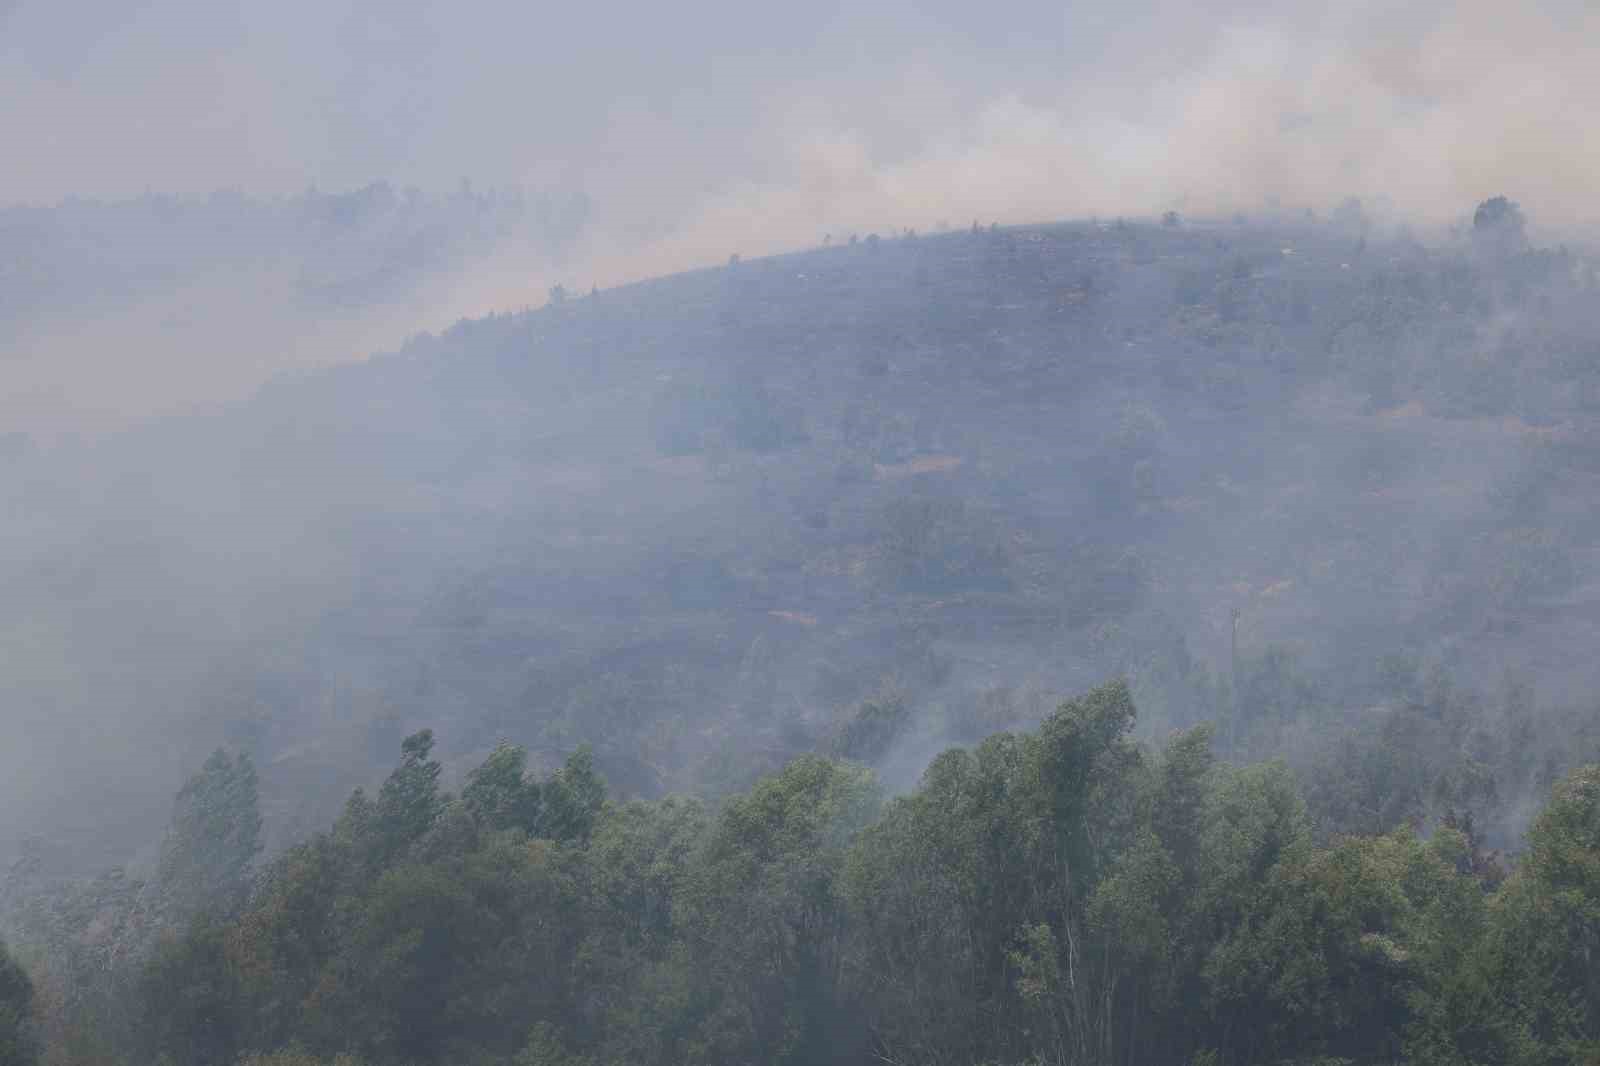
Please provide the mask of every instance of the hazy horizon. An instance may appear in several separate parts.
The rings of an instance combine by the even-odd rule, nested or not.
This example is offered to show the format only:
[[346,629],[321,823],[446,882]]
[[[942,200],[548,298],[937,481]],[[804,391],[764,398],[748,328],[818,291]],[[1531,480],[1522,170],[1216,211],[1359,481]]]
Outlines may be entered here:
[[1583,134],[1587,101],[1600,94],[1583,42],[1600,34],[1600,12],[1577,0],[1508,9],[1485,2],[1350,6],[1316,14],[1258,2],[1207,5],[888,4],[864,12],[838,4],[766,9],[708,0],[657,12],[594,6],[548,11],[501,3],[288,3],[263,7],[162,0],[133,5],[12,0],[0,5],[0,96],[28,102],[0,113],[0,139],[27,146],[0,175],[0,204],[54,205],[75,197],[122,201],[148,193],[199,200],[223,190],[271,201],[317,189],[343,194],[378,181],[444,198],[463,185],[588,202],[582,226],[557,247],[516,223],[406,299],[305,319],[287,313],[281,271],[205,278],[185,290],[155,290],[89,326],[37,316],[7,342],[14,382],[0,419],[41,436],[100,432],[151,416],[236,399],[280,371],[358,359],[460,318],[540,304],[553,283],[580,291],[820,242],[828,235],[1098,216],[1328,210],[1355,196],[1376,216],[1435,228],[1465,219],[1479,199],[1504,192],[1549,231],[1576,233],[1599,217],[1589,193],[1600,179],[1600,146]]

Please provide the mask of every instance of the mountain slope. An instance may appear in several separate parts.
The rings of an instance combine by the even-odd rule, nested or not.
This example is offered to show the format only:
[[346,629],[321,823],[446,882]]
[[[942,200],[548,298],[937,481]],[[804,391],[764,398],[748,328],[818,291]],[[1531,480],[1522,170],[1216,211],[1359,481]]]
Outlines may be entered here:
[[[460,325],[359,365],[278,382],[225,415],[160,422],[87,455],[18,459],[7,483],[17,527],[8,584],[6,697],[44,752],[17,819],[114,848],[159,823],[170,783],[220,741],[258,756],[276,840],[291,838],[385,766],[399,738],[424,723],[438,730],[458,770],[507,737],[549,768],[583,742],[622,794],[730,788],[816,747],[864,759],[908,783],[938,746],[1038,719],[1053,692],[1077,691],[1115,672],[1131,676],[1148,730],[1225,717],[1224,750],[1305,752],[1438,669],[1478,686],[1517,670],[1548,700],[1571,702],[1594,677],[1596,523],[1587,504],[1600,463],[1600,337],[1593,266],[1584,257],[1459,239],[1437,245],[1300,223],[1166,226],[1080,224],[866,241],[693,273]],[[126,816],[113,828],[94,814],[107,795]],[[1241,693],[1229,696],[1235,610]]]

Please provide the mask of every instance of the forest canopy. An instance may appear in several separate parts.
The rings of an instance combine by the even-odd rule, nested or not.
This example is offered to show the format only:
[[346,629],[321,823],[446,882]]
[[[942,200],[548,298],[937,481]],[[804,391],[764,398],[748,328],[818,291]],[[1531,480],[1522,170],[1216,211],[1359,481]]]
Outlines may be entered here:
[[[1467,812],[1452,810],[1425,831],[1406,823],[1375,833],[1324,833],[1294,774],[1280,762],[1233,764],[1216,758],[1210,724],[1175,733],[1156,746],[1134,740],[1135,703],[1121,680],[1062,703],[1032,731],[999,734],[937,755],[913,790],[891,798],[863,765],[808,755],[720,802],[610,800],[584,749],[544,778],[528,773],[523,750],[503,744],[452,794],[441,789],[431,732],[414,734],[376,795],[355,792],[334,824],[259,867],[245,895],[230,887],[256,821],[253,767],[219,752],[179,794],[160,880],[130,889],[105,878],[70,895],[33,893],[15,870],[5,897],[18,949],[38,973],[38,994],[12,961],[0,973],[0,1037],[10,1062],[313,1064],[934,1063],[1573,1063],[1600,1054],[1600,974],[1592,950],[1600,906],[1600,767],[1577,768],[1554,786],[1514,862],[1486,854]],[[197,868],[218,871],[207,908],[189,912]]]

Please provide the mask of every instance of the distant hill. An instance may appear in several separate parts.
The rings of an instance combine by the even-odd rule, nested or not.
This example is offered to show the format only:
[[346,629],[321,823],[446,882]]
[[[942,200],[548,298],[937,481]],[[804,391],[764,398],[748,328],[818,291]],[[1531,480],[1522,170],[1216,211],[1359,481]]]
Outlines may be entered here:
[[75,432],[100,433],[152,414],[187,411],[196,404],[243,398],[262,379],[260,368],[319,366],[391,338],[407,323],[445,321],[479,298],[461,291],[518,265],[525,270],[564,256],[587,224],[588,204],[581,194],[513,189],[432,195],[379,182],[347,192],[308,191],[291,197],[260,198],[229,191],[192,199],[154,195],[118,201],[72,199],[46,207],[0,206],[0,350],[5,354],[8,389],[0,393],[0,433],[28,433],[46,440]]
[[866,760],[903,785],[940,746],[1035,722],[1058,694],[1127,674],[1149,732],[1219,718],[1222,751],[1314,761],[1380,709],[1416,701],[1445,681],[1499,693],[1509,671],[1549,706],[1576,707],[1526,743],[1566,760],[1593,749],[1591,686],[1599,631],[1600,293],[1593,260],[1573,251],[1367,233],[1348,217],[1337,223],[1084,223],[856,241],[565,299],[533,312],[468,321],[361,364],[277,381],[224,416],[163,420],[80,456],[19,454],[0,473],[16,517],[0,633],[10,651],[0,684],[40,754],[17,765],[17,821],[117,851],[160,825],[172,785],[218,741],[250,750],[261,766],[273,839],[286,841],[387,767],[402,735],[427,724],[456,768],[476,765],[499,738],[521,742],[546,769],[587,743],[615,793],[719,792],[815,749]]

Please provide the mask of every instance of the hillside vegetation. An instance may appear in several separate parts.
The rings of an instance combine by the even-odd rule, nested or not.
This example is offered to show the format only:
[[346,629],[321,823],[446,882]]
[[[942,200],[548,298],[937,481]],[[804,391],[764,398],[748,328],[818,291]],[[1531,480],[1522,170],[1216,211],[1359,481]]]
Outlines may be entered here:
[[[852,241],[584,296],[557,291],[542,310],[470,321],[361,364],[277,381],[227,413],[165,420],[79,451],[17,452],[0,475],[10,514],[3,692],[33,747],[14,762],[6,922],[60,1062],[354,1054],[376,1063],[482,1061],[1053,1061],[1275,1062],[1318,1055],[1362,1061],[1572,1061],[1598,1037],[1587,962],[1590,761],[1597,759],[1593,481],[1600,472],[1600,283],[1584,253],[1529,244],[1514,205],[1487,201],[1472,227],[1428,242],[1371,227],[1353,207],[1330,221],[1089,223]],[[177,811],[162,843],[172,785],[199,768]]]
[[[510,1063],[527,1066],[609,1063],[1576,1063],[1600,1053],[1594,938],[1600,768],[1564,778],[1530,829],[1527,851],[1510,877],[1454,813],[1425,840],[1407,827],[1321,843],[1293,778],[1279,762],[1237,767],[1215,761],[1209,725],[1172,736],[1159,751],[1130,739],[1136,708],[1119,682],[1062,704],[1029,733],[1002,733],[937,757],[915,790],[888,803],[862,766],[808,755],[713,807],[690,799],[611,803],[584,750],[543,780],[528,774],[522,748],[499,746],[454,796],[441,791],[430,731],[405,738],[401,762],[372,796],[357,790],[332,828],[285,852],[249,882],[247,841],[258,827],[252,766],[217,754],[179,796],[155,892],[94,903],[104,924],[41,947],[90,897],[58,894],[27,912],[42,1002],[36,1027],[17,1023],[34,992],[13,966],[1,991],[0,1035],[13,1062],[46,1061],[202,1064]],[[196,909],[183,890],[205,878],[213,903]]]

